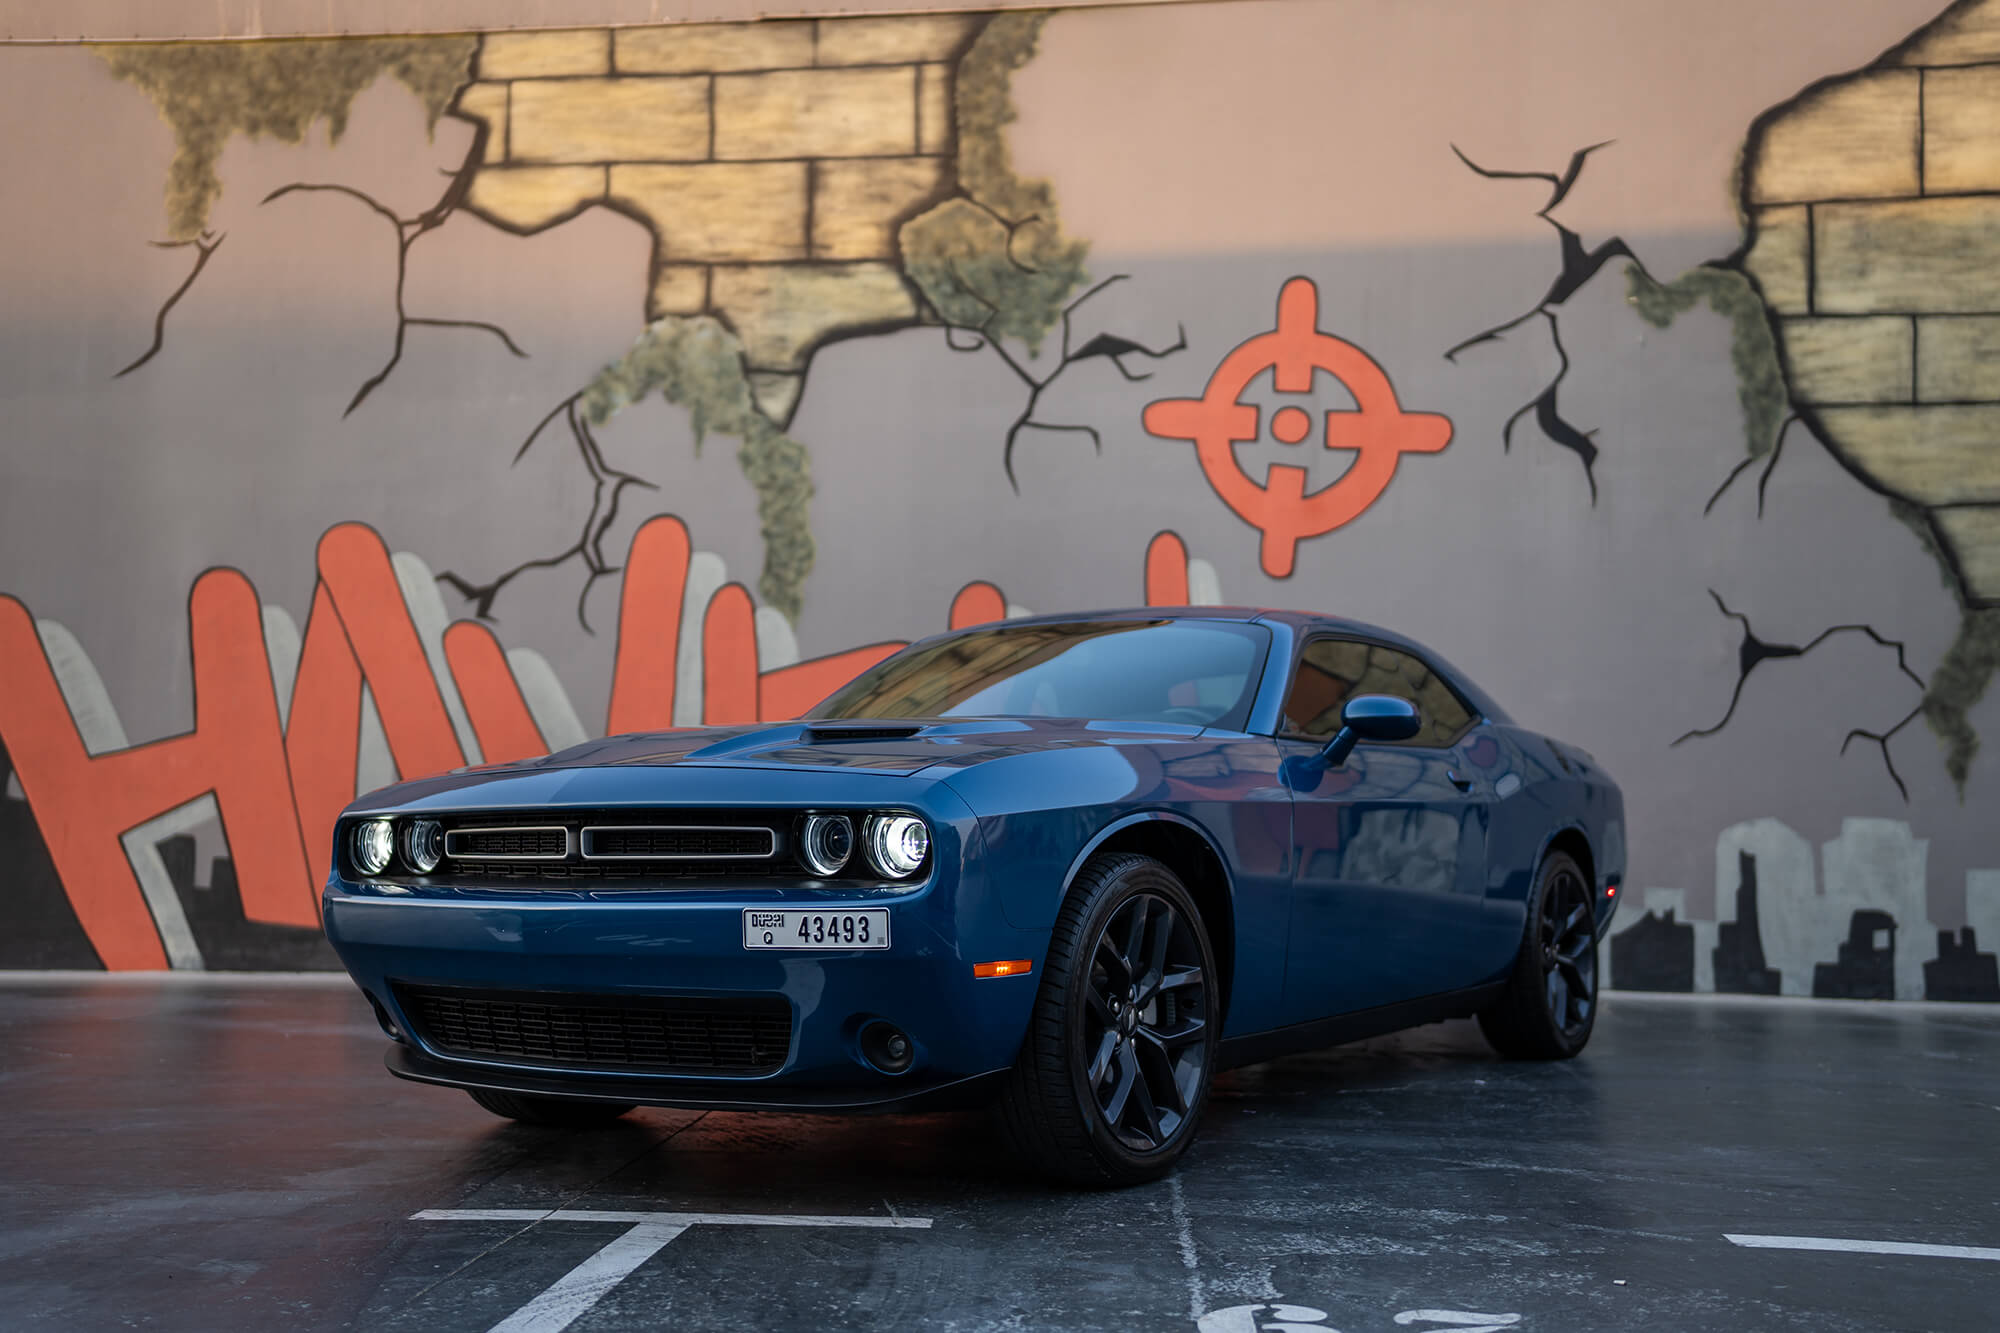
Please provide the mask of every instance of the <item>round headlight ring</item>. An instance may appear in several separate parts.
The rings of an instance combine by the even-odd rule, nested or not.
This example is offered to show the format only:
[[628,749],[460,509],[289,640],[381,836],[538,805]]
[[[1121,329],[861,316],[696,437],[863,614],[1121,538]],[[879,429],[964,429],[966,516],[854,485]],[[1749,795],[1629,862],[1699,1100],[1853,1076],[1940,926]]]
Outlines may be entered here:
[[893,813],[874,816],[869,822],[867,839],[869,860],[879,873],[890,879],[904,879],[914,874],[924,863],[929,853],[930,839],[928,827],[921,818],[908,814]]
[[356,868],[365,875],[379,874],[387,869],[394,855],[394,833],[392,824],[387,819],[369,819],[356,824],[351,839],[351,851]]
[[822,878],[834,876],[846,865],[854,849],[855,839],[852,821],[844,814],[815,814],[807,817],[802,828],[800,840],[800,858],[812,873]]
[[401,837],[401,849],[404,862],[419,875],[429,875],[439,866],[443,855],[444,833],[440,822],[432,819],[416,819],[404,825]]

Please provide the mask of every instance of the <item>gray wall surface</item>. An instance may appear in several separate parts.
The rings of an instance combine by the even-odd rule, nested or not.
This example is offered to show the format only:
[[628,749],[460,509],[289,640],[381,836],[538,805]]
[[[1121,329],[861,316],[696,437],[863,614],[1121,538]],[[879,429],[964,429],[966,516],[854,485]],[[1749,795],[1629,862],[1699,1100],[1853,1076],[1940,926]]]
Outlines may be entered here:
[[[0,588],[29,637],[0,638],[0,736],[12,763],[0,819],[0,963],[55,966],[314,966],[312,879],[251,885],[225,781],[147,770],[146,745],[196,728],[202,572],[226,566],[253,585],[280,713],[312,644],[337,524],[372,529],[403,594],[364,613],[414,628],[464,761],[486,757],[453,619],[489,626],[547,745],[602,732],[615,715],[627,549],[650,519],[676,516],[693,546],[684,597],[628,623],[679,626],[677,721],[715,717],[724,679],[944,629],[959,590],[980,581],[1032,612],[1139,603],[1155,535],[1177,534],[1197,598],[1319,609],[1387,625],[1436,647],[1528,724],[1590,749],[1625,786],[1631,859],[1612,984],[1759,988],[1717,962],[1742,934],[1747,864],[1763,962],[1785,993],[1875,994],[1841,967],[1855,910],[1890,912],[1896,996],[1982,999],[2000,922],[1995,583],[2000,451],[1978,417],[1952,427],[1854,335],[1888,336],[1781,293],[1783,225],[1829,226],[1864,158],[1867,199],[1915,201],[1871,224],[1864,312],[1923,338],[1935,319],[1983,319],[1984,220],[1935,239],[1924,176],[2000,158],[1996,7],[1907,2],[1357,4],[1259,1],[1018,14],[803,24],[653,29],[652,45],[471,35],[304,96],[271,92],[244,57],[196,48],[0,47],[0,292]],[[1338,528],[1302,539],[1281,577],[1183,440],[1147,428],[1149,403],[1196,398],[1233,349],[1274,328],[1280,289],[1302,276],[1317,290],[1317,328],[1366,352],[1407,411],[1450,418],[1448,447],[1403,455],[1391,483]],[[1273,435],[1276,409],[1345,410],[1356,401],[1334,374],[1287,393],[1265,372],[1243,392],[1263,424],[1234,460],[1259,485],[1303,466],[1307,493],[1337,483],[1356,454]],[[350,754],[360,789],[397,774],[389,699],[413,682],[369,655],[353,601],[336,608],[370,691]],[[755,604],[756,654],[695,658],[726,580]],[[761,163],[800,166],[817,230],[797,245],[767,228],[793,202],[781,175],[721,171],[736,142]],[[711,143],[682,164],[663,106],[684,79],[712,82]],[[1936,119],[1915,186],[1896,184],[1903,73],[1932,91],[1914,114]],[[870,137],[889,70],[904,71],[919,105],[910,145],[885,151]],[[173,205],[176,152],[219,143],[206,212]],[[117,836],[134,891],[85,872],[104,836]],[[96,800],[131,811],[108,835],[61,813]],[[298,839],[315,867],[324,813],[298,793]],[[302,43],[306,84],[359,48]],[[975,331],[967,288],[1005,312],[1006,338]],[[541,6],[533,21],[585,25],[633,16]],[[878,160],[929,184],[899,193],[853,164]],[[541,558],[482,603],[439,574],[477,585]],[[59,686],[69,719],[30,707],[43,672]],[[44,766],[72,734],[99,766]],[[725,372],[672,341],[721,337]],[[999,285],[952,285],[946,251]],[[1950,369],[1976,380],[1978,323]],[[402,337],[394,370],[349,410]]]

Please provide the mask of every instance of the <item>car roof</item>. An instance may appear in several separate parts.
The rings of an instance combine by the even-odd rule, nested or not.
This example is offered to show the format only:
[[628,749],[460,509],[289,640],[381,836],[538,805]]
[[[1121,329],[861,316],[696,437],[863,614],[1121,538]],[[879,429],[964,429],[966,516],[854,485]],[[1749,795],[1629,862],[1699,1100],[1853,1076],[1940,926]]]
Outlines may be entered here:
[[1098,620],[1167,619],[1280,624],[1299,635],[1327,633],[1373,640],[1414,653],[1447,678],[1450,684],[1484,716],[1495,722],[1512,722],[1506,711],[1463,672],[1432,649],[1406,636],[1369,623],[1324,614],[1277,608],[1199,605],[1131,607],[1044,614],[1011,619],[1003,623],[1011,626]]

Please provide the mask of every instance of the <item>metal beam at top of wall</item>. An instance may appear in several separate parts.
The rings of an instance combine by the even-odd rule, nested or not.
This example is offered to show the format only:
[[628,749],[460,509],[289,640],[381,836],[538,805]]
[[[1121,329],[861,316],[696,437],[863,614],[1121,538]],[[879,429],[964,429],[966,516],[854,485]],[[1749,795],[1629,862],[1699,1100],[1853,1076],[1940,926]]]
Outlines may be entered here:
[[825,0],[589,0],[428,0],[415,6],[404,0],[94,0],[6,0],[0,7],[0,44],[63,44],[83,42],[158,41],[427,34],[530,29],[590,28],[810,17],[839,17],[1018,8],[1088,7],[1159,2],[1155,0],[982,0],[978,3],[952,3],[948,0],[872,0],[858,5]]

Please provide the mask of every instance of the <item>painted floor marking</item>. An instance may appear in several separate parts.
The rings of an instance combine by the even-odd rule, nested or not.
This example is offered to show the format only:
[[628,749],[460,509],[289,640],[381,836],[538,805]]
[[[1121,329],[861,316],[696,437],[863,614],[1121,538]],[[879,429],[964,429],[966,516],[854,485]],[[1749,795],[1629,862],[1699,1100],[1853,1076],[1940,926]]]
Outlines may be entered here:
[[496,1326],[490,1333],[540,1333],[566,1328],[653,1255],[688,1228],[677,1224],[641,1223],[628,1229]]
[[1738,1246],[1750,1248],[1867,1253],[1874,1254],[2000,1261],[2000,1248],[1961,1246],[1832,1238],[1725,1234],[1725,1239]]
[[633,1224],[692,1225],[700,1224],[731,1225],[877,1228],[882,1229],[929,1229],[933,1224],[930,1218],[772,1214],[708,1213],[558,1209],[432,1209],[412,1214],[412,1220],[454,1220],[615,1222]]
[[412,1220],[526,1222],[561,1221],[623,1224],[628,1228],[488,1332],[493,1333],[560,1333],[593,1307],[629,1275],[693,1225],[866,1228],[871,1229],[930,1229],[931,1218],[901,1217],[662,1212],[571,1209],[429,1209],[412,1214]]

